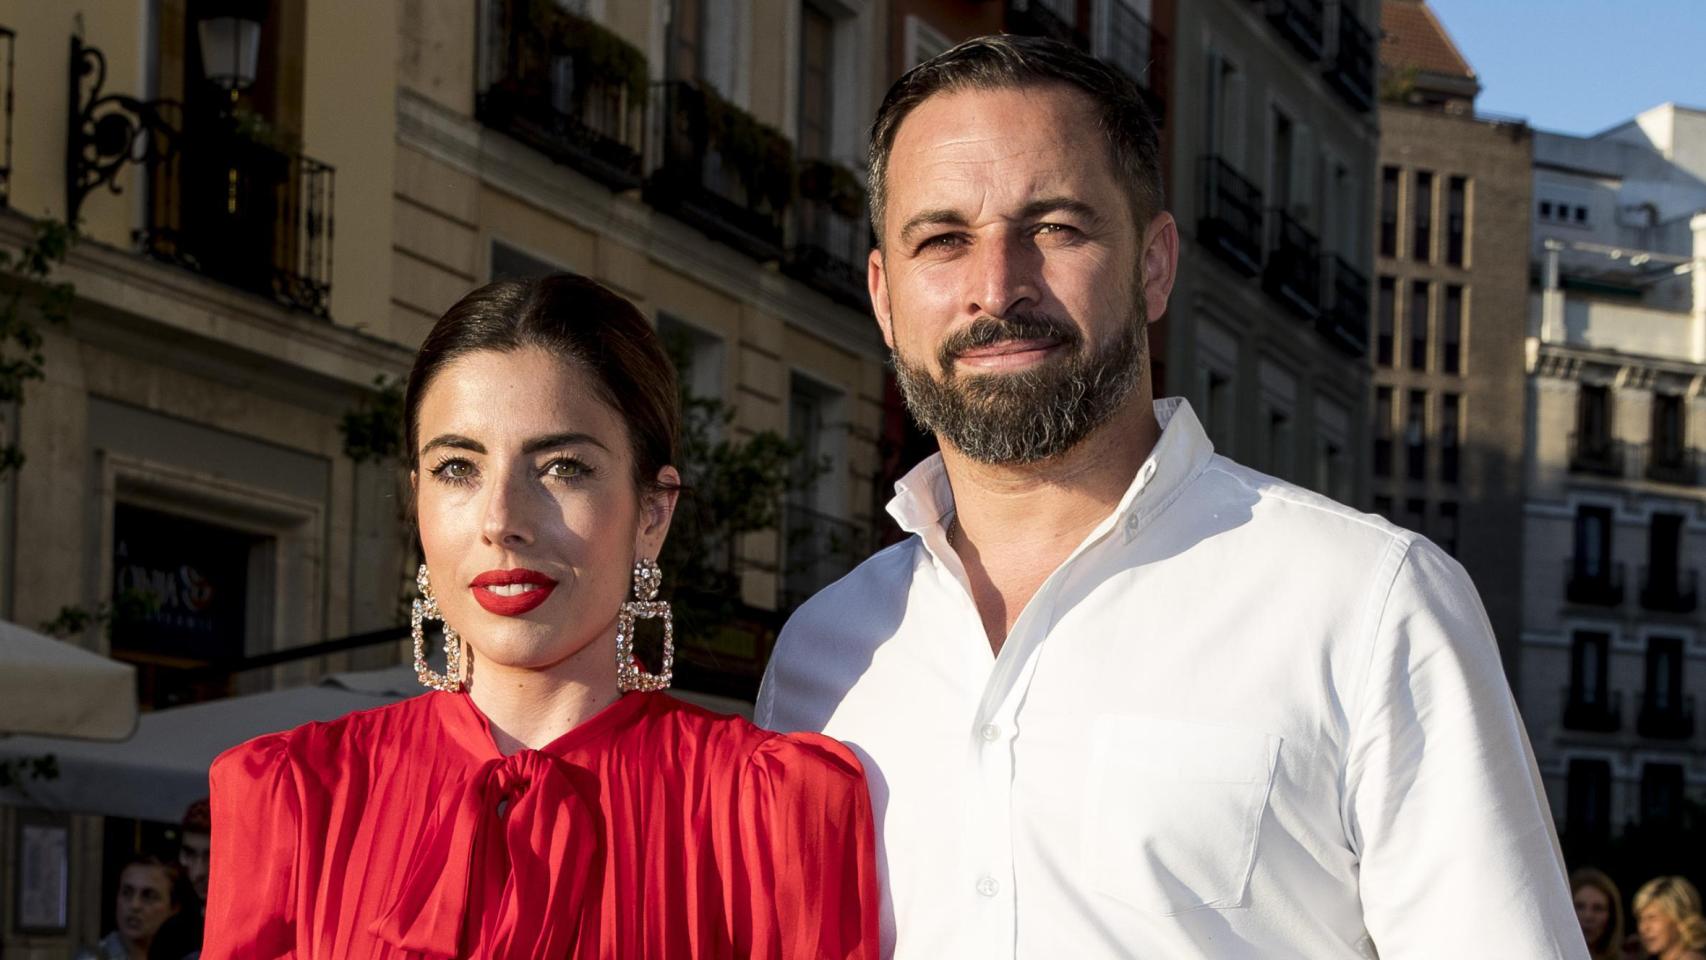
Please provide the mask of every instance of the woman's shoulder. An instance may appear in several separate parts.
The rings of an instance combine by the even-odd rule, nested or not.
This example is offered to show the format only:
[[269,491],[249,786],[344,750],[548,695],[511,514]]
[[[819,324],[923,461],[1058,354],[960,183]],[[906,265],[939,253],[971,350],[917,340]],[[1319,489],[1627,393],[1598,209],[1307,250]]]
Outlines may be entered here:
[[216,782],[237,777],[261,779],[278,776],[290,770],[303,767],[322,768],[350,761],[366,762],[374,757],[382,744],[395,741],[394,731],[399,728],[419,726],[439,705],[434,702],[441,694],[427,694],[321,721],[311,721],[286,730],[260,735],[222,752],[213,763],[213,778]]
[[658,693],[651,710],[654,716],[662,715],[708,749],[719,765],[735,769],[743,780],[760,779],[864,786],[864,771],[860,760],[845,744],[817,733],[780,733],[762,728],[739,715],[723,714]]

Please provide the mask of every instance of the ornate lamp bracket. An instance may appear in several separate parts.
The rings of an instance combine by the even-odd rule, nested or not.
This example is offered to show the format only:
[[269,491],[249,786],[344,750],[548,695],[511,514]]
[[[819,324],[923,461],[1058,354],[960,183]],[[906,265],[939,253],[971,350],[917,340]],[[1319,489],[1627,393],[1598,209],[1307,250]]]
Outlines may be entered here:
[[66,222],[77,225],[83,200],[96,188],[105,184],[114,195],[122,191],[115,178],[127,163],[149,164],[169,157],[177,148],[180,130],[167,119],[167,110],[181,110],[181,103],[167,99],[144,101],[120,93],[102,94],[107,77],[106,62],[101,50],[72,35],[69,68],[69,104],[66,164]]

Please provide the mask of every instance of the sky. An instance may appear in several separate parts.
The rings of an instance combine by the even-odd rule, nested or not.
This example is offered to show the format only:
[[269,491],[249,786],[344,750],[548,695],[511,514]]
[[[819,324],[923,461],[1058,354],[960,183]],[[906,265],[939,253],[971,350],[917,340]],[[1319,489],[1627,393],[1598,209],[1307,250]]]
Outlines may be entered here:
[[1479,110],[1525,117],[1537,128],[1577,134],[1596,133],[1666,101],[1706,109],[1706,0],[1427,0],[1482,81]]

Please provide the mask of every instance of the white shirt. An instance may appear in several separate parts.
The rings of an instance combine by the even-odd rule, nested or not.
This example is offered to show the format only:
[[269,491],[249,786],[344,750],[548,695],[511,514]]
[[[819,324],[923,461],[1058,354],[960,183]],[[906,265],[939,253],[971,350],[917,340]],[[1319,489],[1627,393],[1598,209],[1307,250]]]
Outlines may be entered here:
[[1177,398],[1155,404],[1164,432],[1116,509],[1041,586],[993,655],[957,556],[945,541],[953,494],[939,456],[923,463],[898,484],[889,511],[913,537],[874,556],[800,608],[783,631],[756,704],[756,721],[772,729],[821,731],[849,743],[865,762],[878,822],[885,947],[897,958],[1203,958],[1440,960],[1586,958],[1539,775],[1476,592],[1460,566],[1423,538],[1217,456],[1187,404]]

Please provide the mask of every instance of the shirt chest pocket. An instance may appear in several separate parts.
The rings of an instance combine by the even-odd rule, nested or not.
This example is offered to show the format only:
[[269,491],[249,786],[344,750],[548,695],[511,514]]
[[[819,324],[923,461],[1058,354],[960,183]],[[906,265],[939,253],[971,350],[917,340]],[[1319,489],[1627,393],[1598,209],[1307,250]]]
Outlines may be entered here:
[[1145,717],[1103,716],[1095,722],[1082,842],[1088,880],[1094,891],[1146,912],[1169,916],[1197,909],[1225,909],[1243,905],[1256,855],[1261,825],[1278,758],[1281,737],[1257,731]]

